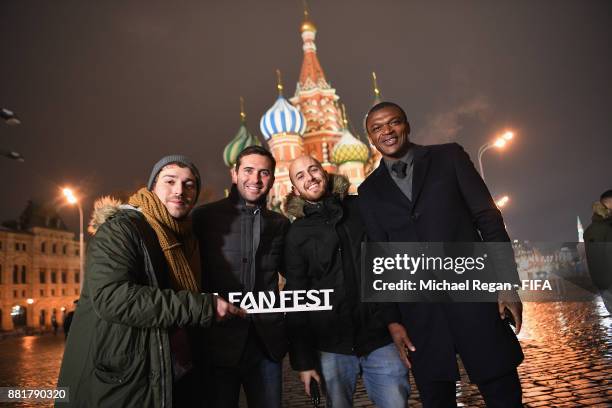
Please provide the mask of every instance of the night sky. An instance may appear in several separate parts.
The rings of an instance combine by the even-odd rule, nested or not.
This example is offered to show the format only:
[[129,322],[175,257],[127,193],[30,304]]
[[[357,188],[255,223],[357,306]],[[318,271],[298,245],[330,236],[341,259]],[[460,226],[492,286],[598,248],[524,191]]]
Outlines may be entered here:
[[[298,30],[303,17],[301,0],[221,1],[43,1],[3,0],[0,4],[0,36],[3,45],[0,60],[0,106],[16,111],[23,124],[12,128],[0,122],[0,147],[19,151],[27,160],[22,163],[0,157],[0,168],[5,188],[0,205],[0,221],[18,217],[28,199],[59,201],[59,186],[72,185],[85,197],[84,208],[88,219],[93,198],[114,192],[133,190],[144,184],[154,163],[164,154],[181,153],[191,156],[200,168],[208,198],[220,198],[230,181],[221,152],[239,128],[239,96],[245,96],[248,128],[259,136],[259,119],[276,99],[275,68],[282,70],[286,97],[293,96],[302,60],[302,41]],[[508,127],[516,131],[515,139],[504,152],[489,149],[484,158],[486,181],[494,195],[508,194],[512,199],[503,212],[511,238],[536,241],[576,241],[576,215],[588,226],[592,202],[612,186],[611,156],[612,148],[612,1],[334,1],[310,0],[311,19],[317,27],[318,55],[328,80],[346,105],[352,125],[361,132],[361,119],[373,101],[370,73],[376,70],[383,98],[405,106],[412,128],[411,140],[425,144],[455,141],[463,145],[475,162],[478,147]],[[59,211],[72,230],[78,230],[78,211],[64,206]]]

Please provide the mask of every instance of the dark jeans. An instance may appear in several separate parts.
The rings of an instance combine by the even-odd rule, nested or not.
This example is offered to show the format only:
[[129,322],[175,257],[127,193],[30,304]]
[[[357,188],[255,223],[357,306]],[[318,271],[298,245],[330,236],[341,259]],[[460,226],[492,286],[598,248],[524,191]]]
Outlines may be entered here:
[[250,334],[239,365],[235,367],[213,367],[211,371],[210,390],[210,406],[216,408],[238,408],[240,388],[241,384],[245,392],[249,408],[281,408],[282,372],[281,363],[272,361],[263,350],[263,345],[257,338],[255,334]]
[[[504,376],[482,383],[477,384],[485,403],[488,408],[515,408],[522,407],[522,391],[520,382],[517,371],[513,370],[512,372]],[[424,408],[457,408],[455,382],[451,381],[440,381],[420,382],[416,379],[417,385]]]

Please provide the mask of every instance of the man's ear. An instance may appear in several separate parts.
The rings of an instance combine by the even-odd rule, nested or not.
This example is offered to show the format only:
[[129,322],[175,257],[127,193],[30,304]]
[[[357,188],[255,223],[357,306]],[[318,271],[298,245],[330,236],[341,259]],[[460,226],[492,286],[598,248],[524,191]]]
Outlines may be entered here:
[[237,184],[237,169],[235,165],[234,166],[231,171],[232,182],[233,184]]

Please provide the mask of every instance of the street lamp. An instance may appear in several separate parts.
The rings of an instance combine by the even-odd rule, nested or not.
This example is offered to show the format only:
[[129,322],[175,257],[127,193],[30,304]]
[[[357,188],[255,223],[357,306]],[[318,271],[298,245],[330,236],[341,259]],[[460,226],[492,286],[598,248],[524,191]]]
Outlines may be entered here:
[[499,198],[495,200],[495,203],[498,208],[502,208],[507,205],[510,199],[509,198],[506,194],[505,196]]
[[71,204],[76,204],[78,208],[79,212],[80,224],[79,247],[80,265],[79,277],[80,291],[82,291],[83,284],[84,280],[84,246],[83,223],[83,214],[82,207],[79,201],[76,197],[73,192],[70,188],[64,188],[62,191],[67,200]]
[[478,155],[478,159],[480,171],[480,174],[483,180],[485,179],[482,161],[482,157],[485,152],[490,149],[494,147],[500,149],[504,148],[509,141],[513,139],[514,135],[513,131],[506,131],[492,142],[488,142],[483,145],[479,148]]
[[15,113],[5,108],[0,108],[0,117],[9,125],[13,126],[21,124],[21,122]]
[[4,150],[6,149],[0,149],[0,155],[10,159],[18,161],[23,162],[25,161],[24,157],[19,153],[14,151]]
[[[0,116],[5,122],[7,124],[11,126],[15,126],[21,124],[19,119],[16,114],[8,109],[4,108],[0,108]],[[23,156],[18,152],[2,149],[0,149],[0,155],[11,159],[23,162],[24,160]]]

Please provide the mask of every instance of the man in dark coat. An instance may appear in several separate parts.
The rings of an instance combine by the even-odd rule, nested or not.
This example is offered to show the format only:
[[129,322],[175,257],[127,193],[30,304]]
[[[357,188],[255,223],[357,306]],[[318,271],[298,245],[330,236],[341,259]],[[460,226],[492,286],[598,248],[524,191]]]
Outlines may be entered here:
[[185,281],[194,282],[198,261],[196,241],[191,233],[189,213],[195,202],[200,188],[200,179],[196,168],[186,156],[172,155],[162,159],[153,167],[147,188],[143,188],[131,197],[128,206],[107,197],[96,202],[89,231],[95,234],[88,247],[85,280],[66,343],[57,386],[69,388],[69,403],[56,401],[56,406],[93,407],[106,406],[137,407],[162,407],[185,406],[191,401],[188,389],[190,370],[184,333],[185,326],[209,326],[214,318],[223,319],[232,315],[244,316],[244,312],[220,298],[200,292],[196,285],[188,285]]
[[[199,240],[202,258],[202,285],[205,291],[218,293],[225,298],[229,292],[247,292],[272,291],[278,293],[279,275],[281,271],[284,236],[289,225],[287,218],[266,208],[267,195],[274,182],[275,159],[268,151],[258,146],[250,146],[241,152],[232,171],[233,184],[228,198],[196,208],[193,215],[194,230]],[[204,330],[205,341],[202,348],[211,361],[204,362],[210,375],[207,397],[213,407],[237,407],[240,393],[240,385],[244,387],[249,407],[281,407],[282,372],[281,361],[286,353],[287,345],[284,317],[282,313],[249,314],[250,319],[229,321]]]
[[587,228],[584,233],[584,238],[587,260],[590,274],[593,282],[599,291],[605,306],[609,313],[612,313],[612,190],[608,190],[601,195],[600,199],[593,204],[593,210],[592,223]]
[[295,159],[289,170],[294,192],[287,197],[287,213],[296,218],[287,235],[285,247],[287,290],[334,289],[331,299],[333,309],[329,311],[292,313],[287,316],[290,340],[290,358],[293,369],[298,371],[307,394],[310,394],[310,384],[313,379],[320,383],[319,372],[325,385],[328,405],[339,408],[350,408],[358,376],[361,372],[369,398],[380,408],[405,407],[409,393],[408,373],[399,357],[377,304],[360,302],[360,249],[365,233],[355,196],[347,196],[349,182],[345,177],[337,175],[328,176],[318,161],[309,155]]
[[[365,127],[371,141],[383,157],[379,166],[359,187],[359,203],[370,240],[376,242],[476,242],[480,241],[509,242],[500,211],[496,207],[483,181],[474,168],[468,156],[458,144],[420,146],[412,144],[408,138],[410,128],[404,111],[397,104],[382,102],[371,108],[365,120]],[[517,334],[521,324],[522,306],[515,293],[505,293],[498,303],[403,303],[398,305],[402,324],[393,321],[393,317],[388,318],[389,328],[400,353],[412,360],[412,368],[424,407],[444,407],[455,406],[455,381],[459,379],[456,354],[460,356],[471,380],[477,384],[488,407],[521,407],[521,388],[516,368],[523,358],[522,351],[514,333],[504,318],[511,314],[516,323]],[[402,351],[406,348],[411,349],[409,357]]]

